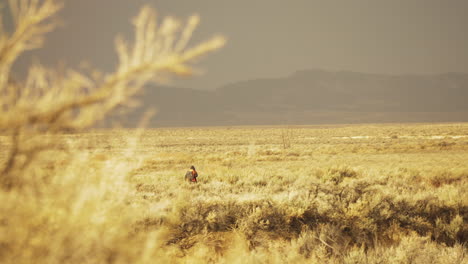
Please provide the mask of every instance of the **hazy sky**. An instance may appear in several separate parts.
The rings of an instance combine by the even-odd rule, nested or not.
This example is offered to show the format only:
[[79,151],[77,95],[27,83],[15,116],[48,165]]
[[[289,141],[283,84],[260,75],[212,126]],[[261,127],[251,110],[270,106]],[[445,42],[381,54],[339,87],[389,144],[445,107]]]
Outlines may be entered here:
[[48,36],[45,49],[28,53],[17,63],[17,69],[22,70],[34,57],[48,65],[56,65],[61,61],[72,67],[85,60],[108,72],[112,69],[116,61],[113,43],[115,35],[121,31],[130,39],[132,27],[129,22],[143,3],[155,7],[161,15],[172,15],[182,18],[194,13],[201,14],[201,24],[195,34],[194,43],[219,32],[228,38],[227,47],[203,59],[198,66],[207,73],[192,80],[175,82],[174,85],[193,88],[208,89],[239,80],[288,75],[297,70],[310,69],[349,70],[362,72],[395,74],[418,73],[468,72],[468,1],[463,0],[254,0],[101,0],[68,0],[60,16],[64,25]]

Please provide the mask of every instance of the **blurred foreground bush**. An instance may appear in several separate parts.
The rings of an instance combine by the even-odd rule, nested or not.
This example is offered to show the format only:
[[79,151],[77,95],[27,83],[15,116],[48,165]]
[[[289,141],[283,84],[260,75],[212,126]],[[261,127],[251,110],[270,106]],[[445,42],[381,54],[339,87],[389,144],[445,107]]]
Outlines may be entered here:
[[[114,72],[103,76],[79,73],[72,70],[59,73],[34,64],[24,82],[11,79],[11,66],[21,53],[41,46],[44,34],[54,28],[51,19],[60,9],[60,3],[52,0],[36,1],[10,0],[10,5],[16,27],[12,34],[0,29],[0,146],[0,263],[333,263],[466,263],[468,231],[467,180],[466,171],[452,172],[449,167],[443,172],[421,176],[419,172],[409,171],[364,173],[359,169],[343,166],[300,167],[300,157],[314,153],[296,148],[298,144],[282,143],[283,149],[256,150],[252,147],[245,155],[220,134],[214,135],[223,144],[227,144],[229,151],[200,153],[201,145],[180,143],[182,139],[193,138],[168,130],[175,142],[164,142],[165,146],[181,146],[159,160],[138,150],[138,131],[120,131],[121,138],[110,132],[81,133],[65,134],[71,131],[82,132],[115,108],[125,104],[146,82],[168,79],[171,74],[191,74],[190,61],[224,44],[223,38],[217,38],[190,49],[186,45],[198,21],[198,17],[192,17],[183,29],[175,19],[167,18],[157,25],[154,11],[144,7],[134,22],[136,34],[133,46],[118,38],[116,44],[120,64]],[[182,184],[177,179],[178,166],[190,164],[197,159],[211,163],[212,174],[197,185]],[[196,148],[199,156],[193,157],[182,151],[189,147]],[[282,168],[287,160],[294,164],[293,171]],[[155,131],[156,136],[145,138],[153,145],[161,131]],[[257,169],[260,163],[270,164],[268,169]],[[103,142],[92,137],[102,137],[105,147],[96,147]]]
[[134,221],[121,211],[131,213],[125,202],[131,193],[125,178],[128,172],[137,165],[128,159],[134,149],[128,137],[128,153],[100,160],[99,154],[92,150],[84,150],[73,141],[65,142],[58,140],[65,132],[80,132],[91,127],[116,107],[131,106],[131,99],[145,84],[169,79],[174,75],[190,75],[192,71],[191,63],[198,58],[221,47],[225,42],[222,37],[216,37],[193,47],[188,47],[188,42],[199,21],[197,16],[190,17],[186,24],[169,17],[158,23],[155,11],[145,6],[133,21],[135,28],[135,39],[130,44],[121,37],[116,37],[116,47],[119,63],[114,71],[108,74],[84,73],[71,69],[57,71],[38,64],[31,65],[25,81],[12,78],[12,66],[22,53],[42,47],[44,35],[54,29],[56,24],[54,18],[62,7],[62,0],[9,0],[8,4],[14,23],[14,30],[8,33],[1,23],[4,17],[0,17],[0,255],[1,263],[98,263],[119,261],[125,263],[145,261],[147,248],[127,247],[138,238],[131,238],[122,229]]
[[62,4],[56,0],[9,0],[10,8],[14,21],[15,29],[13,33],[8,33],[0,26],[0,132],[10,137],[8,156],[0,170],[1,184],[5,189],[28,181],[25,177],[25,172],[40,152],[58,148],[54,144],[54,139],[42,137],[69,131],[79,131],[90,127],[103,118],[112,110],[119,106],[130,104],[130,98],[148,82],[168,79],[171,74],[190,75],[192,70],[189,64],[199,57],[222,46],[225,40],[221,37],[217,37],[191,48],[187,48],[188,42],[199,20],[197,16],[191,17],[185,26],[181,28],[181,23],[172,18],[165,18],[161,24],[157,23],[155,11],[148,7],[144,7],[133,21],[135,28],[135,41],[131,45],[120,37],[116,38],[116,48],[120,62],[114,72],[102,76],[95,74],[86,75],[70,69],[59,72],[48,69],[40,65],[32,65],[25,81],[18,81],[11,78],[11,67],[19,56],[26,51],[40,47],[45,34],[54,28],[53,16],[60,10]]

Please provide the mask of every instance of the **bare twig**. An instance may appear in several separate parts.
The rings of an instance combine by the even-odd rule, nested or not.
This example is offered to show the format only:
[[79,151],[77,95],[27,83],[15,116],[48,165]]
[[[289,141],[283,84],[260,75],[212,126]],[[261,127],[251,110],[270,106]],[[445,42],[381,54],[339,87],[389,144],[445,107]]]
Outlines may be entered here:
[[[188,42],[199,20],[196,16],[191,17],[185,27],[181,28],[182,23],[172,18],[166,18],[158,25],[155,11],[148,7],[143,7],[138,16],[134,19],[135,33],[134,45],[129,44],[120,37],[116,39],[116,48],[119,60],[119,64],[114,72],[109,74],[101,81],[72,70],[67,71],[65,75],[47,69],[39,65],[31,66],[26,82],[10,82],[10,69],[17,58],[24,52],[41,46],[45,34],[53,29],[56,24],[50,21],[63,5],[57,0],[9,0],[10,7],[15,23],[15,31],[11,34],[7,34],[0,25],[0,96],[0,131],[11,134],[13,143],[8,158],[1,171],[3,177],[15,169],[24,170],[34,159],[40,151],[54,147],[46,143],[27,143],[35,146],[22,147],[21,132],[26,130],[32,137],[71,130],[80,130],[90,127],[118,106],[122,105],[147,83],[167,78],[172,74],[183,75],[190,75],[193,71],[190,64],[197,58],[222,46],[225,41],[223,37],[215,37],[192,48],[187,48]],[[23,155],[26,160],[21,166],[15,163],[18,155]]]

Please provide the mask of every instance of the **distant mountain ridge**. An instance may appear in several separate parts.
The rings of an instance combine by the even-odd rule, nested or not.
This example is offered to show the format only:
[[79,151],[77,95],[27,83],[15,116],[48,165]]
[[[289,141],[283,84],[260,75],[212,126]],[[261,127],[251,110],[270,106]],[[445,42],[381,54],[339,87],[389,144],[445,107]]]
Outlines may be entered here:
[[126,127],[133,127],[137,125],[145,110],[152,107],[158,109],[158,113],[148,125],[149,127],[168,126],[261,125],[353,123],[410,122],[468,122],[468,74],[452,73],[433,75],[390,75],[347,72],[335,72],[319,70],[303,70],[284,78],[269,78],[236,82],[219,88],[213,91],[206,91],[173,87],[146,87],[139,98],[142,106],[123,116],[110,118]]

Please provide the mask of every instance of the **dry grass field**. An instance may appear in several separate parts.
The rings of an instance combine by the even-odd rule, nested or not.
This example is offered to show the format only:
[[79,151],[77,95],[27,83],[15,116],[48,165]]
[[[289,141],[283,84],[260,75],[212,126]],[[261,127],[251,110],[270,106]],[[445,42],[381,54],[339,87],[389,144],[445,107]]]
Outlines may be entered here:
[[[0,191],[0,259],[2,263],[353,263],[467,263],[468,217],[468,124],[339,125],[333,126],[184,128],[137,130],[111,130],[72,134],[46,135],[30,139],[51,142],[61,147],[47,151],[28,166],[17,188]],[[200,174],[198,184],[184,183],[184,174],[192,164]],[[10,137],[0,136],[0,163],[4,163],[11,141]]]
[[[118,36],[115,46],[119,63],[112,72],[103,73],[98,70],[51,69],[35,62],[23,80],[17,80],[13,65],[23,53],[41,47],[46,33],[56,26],[56,16],[64,2],[59,0],[8,0],[13,27],[11,33],[3,27],[4,14],[0,12],[0,263],[448,263],[468,263],[468,124],[414,124],[281,127],[243,127],[92,130],[112,111],[132,108],[135,94],[149,83],[169,80],[175,75],[191,75],[194,71],[193,65],[202,56],[223,46],[226,38],[218,36],[195,45],[188,43],[199,21],[199,16],[192,16],[185,23],[170,17],[159,20],[154,9],[144,6],[133,20],[135,35],[132,42]],[[192,164],[199,171],[199,183],[193,184],[184,181],[184,174]]]

